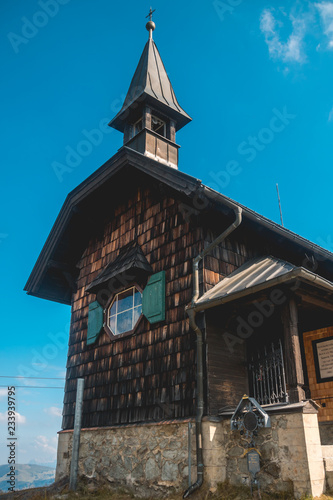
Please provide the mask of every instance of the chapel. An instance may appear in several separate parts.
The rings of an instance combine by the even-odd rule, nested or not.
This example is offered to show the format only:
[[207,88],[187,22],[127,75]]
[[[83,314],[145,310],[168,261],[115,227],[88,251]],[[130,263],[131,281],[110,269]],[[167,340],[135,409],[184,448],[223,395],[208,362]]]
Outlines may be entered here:
[[68,195],[24,288],[29,295],[70,305],[71,314],[62,425],[59,430],[57,478],[68,476],[70,467],[77,381],[84,378],[84,390],[79,470],[81,475],[131,487],[144,494],[152,488],[162,496],[175,489],[188,496],[205,482],[212,487],[226,479],[236,484],[250,482],[246,466],[246,444],[244,437],[230,428],[230,420],[241,398],[254,398],[270,417],[271,428],[258,429],[257,447],[261,454],[260,484],[269,491],[293,491],[296,499],[307,493],[319,495],[333,483],[329,463],[333,434],[333,254],[205,185],[199,180],[182,171],[178,133],[192,121],[178,100],[154,40],[155,28],[151,13],[147,25],[148,37],[122,107],[109,124],[123,135],[123,144],[114,155]]

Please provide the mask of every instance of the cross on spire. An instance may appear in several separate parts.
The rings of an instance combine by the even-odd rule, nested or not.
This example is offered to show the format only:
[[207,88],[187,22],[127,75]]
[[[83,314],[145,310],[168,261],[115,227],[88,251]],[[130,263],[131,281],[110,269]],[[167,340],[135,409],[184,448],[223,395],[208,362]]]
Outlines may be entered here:
[[149,20],[150,19],[146,25],[146,28],[149,32],[149,39],[152,39],[152,34],[155,29],[155,24],[152,20],[152,16],[156,9],[152,10],[152,7],[150,7],[150,9],[149,14],[145,17],[148,18],[149,16]]
[[152,17],[153,13],[157,10],[155,8],[153,11],[151,6],[150,9],[149,14],[145,17],[148,18],[149,16],[150,21],[152,21]]

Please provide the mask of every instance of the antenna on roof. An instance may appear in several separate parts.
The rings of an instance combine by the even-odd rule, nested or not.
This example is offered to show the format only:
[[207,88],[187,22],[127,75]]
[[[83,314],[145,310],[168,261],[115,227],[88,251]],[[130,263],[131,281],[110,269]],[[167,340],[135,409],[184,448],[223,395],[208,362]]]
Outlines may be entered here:
[[284,226],[283,222],[282,211],[280,198],[279,191],[278,183],[277,182],[276,186],[278,198],[279,207],[280,213],[281,225]]

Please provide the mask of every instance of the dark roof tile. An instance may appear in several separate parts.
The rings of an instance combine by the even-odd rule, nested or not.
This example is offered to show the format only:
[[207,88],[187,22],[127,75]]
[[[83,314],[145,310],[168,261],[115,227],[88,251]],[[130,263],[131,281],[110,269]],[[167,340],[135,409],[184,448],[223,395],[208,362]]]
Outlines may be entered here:
[[108,281],[121,275],[126,272],[137,274],[137,272],[151,274],[153,271],[151,267],[138,244],[134,242],[123,248],[115,260],[109,263],[107,266],[85,290],[88,292],[96,293],[101,287],[104,287]]

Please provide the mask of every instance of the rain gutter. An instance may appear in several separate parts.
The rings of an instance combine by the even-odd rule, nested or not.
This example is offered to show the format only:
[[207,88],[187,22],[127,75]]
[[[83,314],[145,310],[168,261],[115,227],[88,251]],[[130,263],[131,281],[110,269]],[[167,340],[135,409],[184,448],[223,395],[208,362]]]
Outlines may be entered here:
[[[327,260],[332,261],[333,253],[321,247],[302,237],[280,225],[272,221],[250,209],[240,204],[239,205],[243,210],[243,215],[249,220],[267,228],[280,236],[280,237],[285,238],[297,245],[304,247],[314,253],[314,256],[319,260]],[[233,201],[231,199],[212,189],[207,186],[203,185],[203,191],[206,196],[215,203],[230,205]]]

